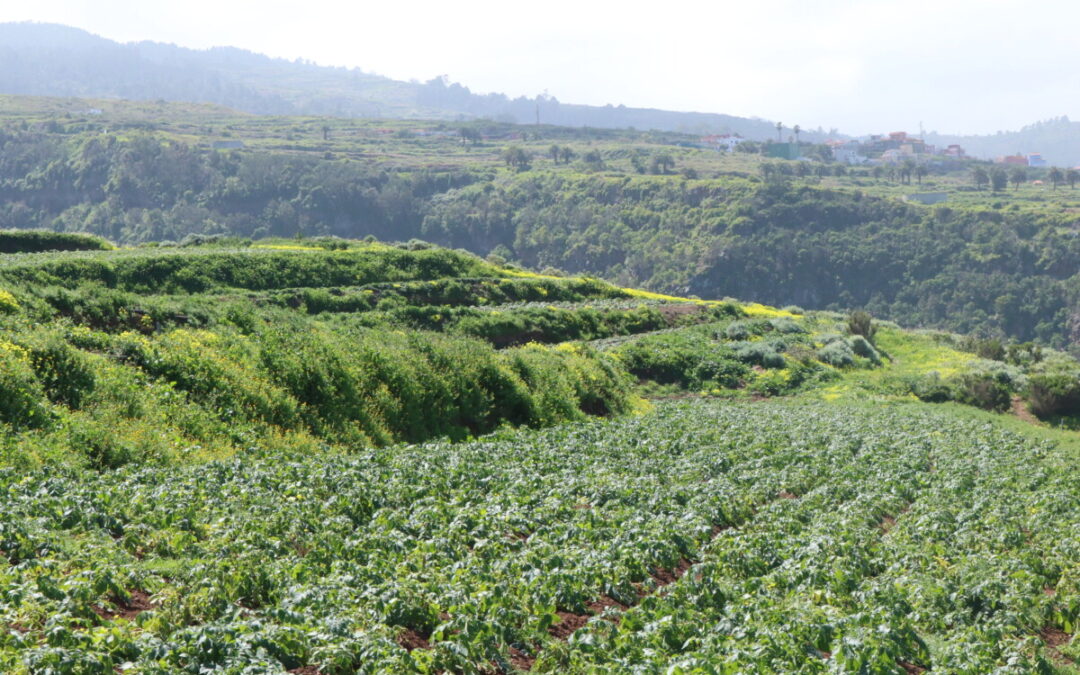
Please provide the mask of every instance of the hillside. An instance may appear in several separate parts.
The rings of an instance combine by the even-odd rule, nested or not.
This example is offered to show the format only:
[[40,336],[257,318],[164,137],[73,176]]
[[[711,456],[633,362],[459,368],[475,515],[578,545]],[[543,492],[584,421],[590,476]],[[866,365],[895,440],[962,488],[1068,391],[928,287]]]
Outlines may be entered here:
[[29,95],[212,103],[251,113],[452,120],[481,118],[520,123],[535,122],[538,109],[543,123],[579,127],[651,129],[700,133],[738,133],[761,141],[775,134],[773,122],[711,113],[680,112],[612,106],[591,106],[563,103],[552,97],[511,99],[501,94],[476,95],[462,85],[437,79],[423,84],[398,81],[352,69],[322,67],[309,63],[275,59],[229,46],[200,51],[154,42],[120,44],[74,28],[50,24],[0,23],[0,93]]
[[[822,162],[769,162],[752,150],[727,154],[696,146],[701,139],[685,134],[502,124],[250,116],[211,106],[0,96],[0,228],[34,228],[98,234],[119,244],[182,239],[195,235],[375,237],[389,242],[421,239],[542,269],[549,267],[663,293],[717,298],[729,296],[775,305],[840,310],[862,307],[877,315],[925,326],[1068,348],[1080,334],[1077,229],[1080,204],[1075,187],[1049,185],[1046,171],[1030,170],[1024,181],[999,192],[975,187],[970,164],[932,166],[917,182],[889,172]],[[902,201],[912,192],[944,192],[949,202],[932,208]],[[511,166],[507,156],[516,149],[528,161]],[[823,146],[805,145],[807,156],[820,157]]]
[[[626,289],[591,279],[533,274],[442,249],[326,239],[92,251],[86,238],[36,236],[34,246],[52,251],[0,255],[0,509],[0,668],[5,672],[295,672],[574,672],[735,667],[756,672],[981,672],[1070,673],[1080,653],[1068,643],[1080,617],[1076,433],[1055,429],[1080,411],[1080,363],[1060,353],[902,328],[864,318],[734,302],[695,301]],[[27,234],[0,234],[0,244],[29,247]]]

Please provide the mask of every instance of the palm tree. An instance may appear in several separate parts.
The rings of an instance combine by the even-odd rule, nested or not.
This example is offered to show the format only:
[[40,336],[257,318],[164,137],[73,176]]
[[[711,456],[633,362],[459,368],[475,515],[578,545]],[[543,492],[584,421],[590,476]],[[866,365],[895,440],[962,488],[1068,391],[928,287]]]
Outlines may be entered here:
[[1080,173],[1075,169],[1069,168],[1065,173],[1065,181],[1069,184],[1070,188],[1074,188],[1079,180],[1080,182]]
[[796,144],[800,143],[799,142],[799,136],[801,131],[801,127],[797,124],[793,127],[793,131],[795,139]]
[[921,186],[922,180],[928,173],[927,167],[923,164],[918,164],[915,169],[915,174],[917,181]]
[[778,135],[778,143],[783,141],[782,140],[782,132],[783,126],[782,122],[777,122],[776,127]]

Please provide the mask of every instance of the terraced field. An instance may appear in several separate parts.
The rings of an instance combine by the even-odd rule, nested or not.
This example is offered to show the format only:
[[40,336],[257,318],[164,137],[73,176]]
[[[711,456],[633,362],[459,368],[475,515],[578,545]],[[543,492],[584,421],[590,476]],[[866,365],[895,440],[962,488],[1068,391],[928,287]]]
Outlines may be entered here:
[[246,457],[182,467],[127,467],[104,475],[54,469],[2,473],[1,618],[6,625],[0,655],[4,672],[207,672],[517,672],[1013,672],[1039,672],[1074,661],[1077,652],[1061,643],[1080,618],[1080,488],[1075,478],[1075,459],[982,422],[962,421],[922,404],[871,407],[789,402],[731,403],[705,401],[663,405],[647,416],[509,434],[466,444],[426,444],[346,455]]

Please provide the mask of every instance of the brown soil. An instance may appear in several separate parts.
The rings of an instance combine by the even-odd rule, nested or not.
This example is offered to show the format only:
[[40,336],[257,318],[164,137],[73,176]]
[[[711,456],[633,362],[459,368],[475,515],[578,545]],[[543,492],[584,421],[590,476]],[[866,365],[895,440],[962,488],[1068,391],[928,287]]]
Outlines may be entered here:
[[733,528],[733,526],[726,526],[712,525],[711,536],[713,539],[723,532]]
[[317,666],[312,666],[304,666],[287,671],[290,675],[321,675],[321,672]]
[[692,563],[683,557],[674,569],[670,570],[664,569],[654,568],[650,575],[658,585],[665,586],[673,583],[683,576],[692,565]]
[[527,541],[530,535],[529,533],[516,531],[509,534],[510,537],[519,541]]
[[558,610],[557,614],[560,620],[548,628],[549,634],[553,637],[560,640],[566,640],[577,630],[585,625],[591,617],[587,615],[581,615]]
[[785,499],[798,499],[799,496],[786,490],[782,490],[777,494],[778,498]]
[[891,516],[885,516],[879,525],[879,529],[881,530],[883,534],[888,532],[894,527],[896,523],[896,519]]
[[1011,411],[1013,415],[1026,422],[1033,424],[1040,424],[1040,420],[1029,410],[1020,396],[1013,396],[1011,402]]
[[1044,594],[1048,596],[1055,596],[1056,594],[1056,590],[1055,588],[1050,586],[1046,586],[1043,590]]
[[519,650],[511,646],[508,651],[509,655],[509,661],[514,668],[520,671],[530,671],[535,663],[536,659],[534,656],[530,656]]
[[157,608],[149,595],[143,591],[138,589],[129,590],[130,601],[126,602],[113,598],[114,603],[118,609],[109,609],[98,606],[93,607],[93,611],[105,620],[112,620],[118,618],[122,618],[129,621],[134,619],[143,612]]
[[602,595],[587,605],[590,612],[595,615],[603,614],[608,608],[614,608],[623,611],[627,609],[626,605],[606,595]]
[[416,649],[430,649],[430,644],[428,638],[413,629],[405,628],[397,639],[398,644],[405,649],[410,652]]
[[917,675],[928,671],[925,667],[902,660],[898,660],[897,663],[904,671],[910,675]]
[[590,504],[586,503],[579,503],[572,506],[576,510],[582,510],[591,509],[592,507]]
[[705,306],[701,305],[686,303],[679,303],[681,304],[664,305],[657,308],[662,317],[670,324],[673,324],[682,316],[699,313],[705,310]]
[[1058,628],[1047,626],[1040,632],[1040,636],[1046,644],[1047,651],[1053,660],[1059,663],[1070,665],[1075,665],[1073,660],[1060,652],[1058,648],[1069,644],[1073,637]]

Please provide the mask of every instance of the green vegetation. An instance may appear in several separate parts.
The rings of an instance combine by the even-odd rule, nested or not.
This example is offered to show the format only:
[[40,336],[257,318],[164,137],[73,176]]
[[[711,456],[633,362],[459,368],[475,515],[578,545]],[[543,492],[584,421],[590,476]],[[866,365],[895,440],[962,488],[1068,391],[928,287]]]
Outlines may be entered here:
[[[904,330],[870,316],[686,299],[624,289],[593,279],[533,274],[416,242],[396,245],[330,239],[238,241],[213,238],[181,247],[19,254],[0,259],[0,635],[0,671],[13,673],[204,672],[586,672],[634,670],[785,672],[989,672],[1067,672],[1078,655],[1068,641],[1080,622],[1075,522],[1080,502],[1073,474],[1080,446],[1067,432],[1080,365],[1063,353],[1033,345]],[[1031,405],[1042,426],[997,412],[1004,407]],[[695,400],[645,402],[641,395]]]
[[[515,125],[493,122],[466,123],[247,116],[215,108],[112,102],[94,116],[70,102],[9,97],[0,100],[0,227],[85,232],[125,245],[152,242],[191,244],[215,237],[231,237],[233,245],[264,237],[320,237],[330,247],[333,236],[436,243],[539,269],[563,270],[668,294],[742,298],[772,304],[844,311],[861,308],[880,316],[929,327],[1068,348],[1080,324],[1075,227],[1080,201],[1066,171],[1055,190],[1048,170],[1030,169],[999,193],[972,185],[971,163],[956,162],[902,167],[851,168],[833,163],[762,160],[763,145],[750,142],[729,154],[699,148],[700,137],[684,134]],[[948,203],[930,208],[898,199],[911,193],[916,179],[919,191],[948,193]],[[821,160],[826,147],[804,144],[804,154]],[[243,145],[232,149],[213,149],[224,142]]]
[[1050,672],[1075,653],[1053,637],[1074,631],[1080,614],[1075,523],[1080,502],[1068,457],[977,420],[965,421],[915,404],[887,407],[781,403],[731,404],[663,404],[650,416],[508,436],[464,445],[426,444],[348,456],[278,452],[199,464],[125,468],[105,475],[54,469],[3,473],[3,586],[22,591],[0,595],[0,618],[10,626],[0,647],[4,672],[105,672],[126,663],[137,672],[278,671],[315,665],[322,673],[472,671],[704,670],[730,668],[756,672],[910,672],[923,668],[952,673]]

